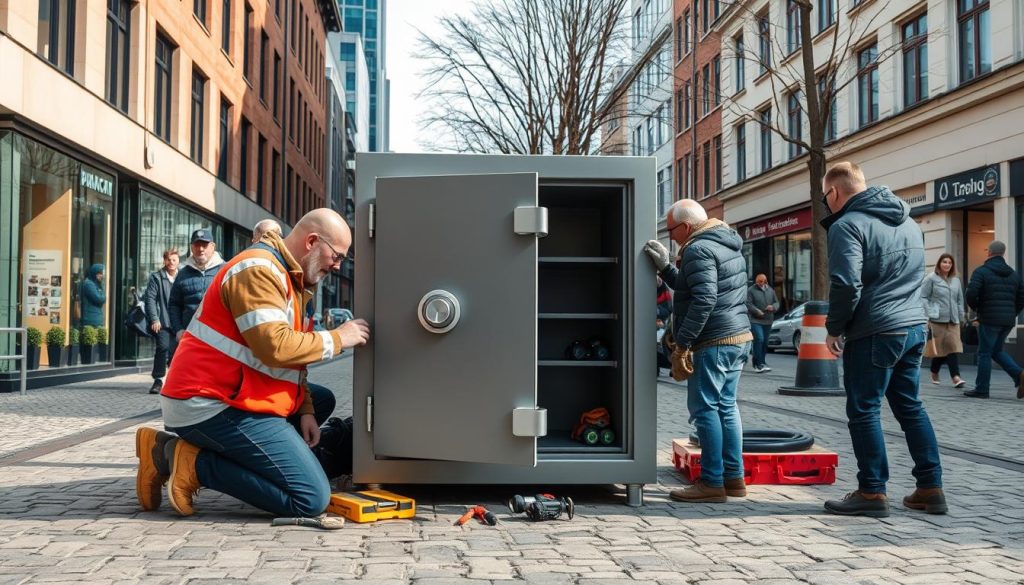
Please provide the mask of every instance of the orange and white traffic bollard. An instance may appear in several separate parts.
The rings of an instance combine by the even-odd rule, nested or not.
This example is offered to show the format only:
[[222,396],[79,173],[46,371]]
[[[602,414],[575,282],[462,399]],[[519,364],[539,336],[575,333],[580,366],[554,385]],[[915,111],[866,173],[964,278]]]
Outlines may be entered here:
[[793,386],[785,386],[778,389],[778,394],[794,396],[834,396],[845,395],[845,390],[840,386],[837,357],[828,350],[825,342],[827,334],[825,323],[828,310],[828,303],[823,301],[809,301],[804,305],[805,309],[801,327],[801,333],[795,382]]

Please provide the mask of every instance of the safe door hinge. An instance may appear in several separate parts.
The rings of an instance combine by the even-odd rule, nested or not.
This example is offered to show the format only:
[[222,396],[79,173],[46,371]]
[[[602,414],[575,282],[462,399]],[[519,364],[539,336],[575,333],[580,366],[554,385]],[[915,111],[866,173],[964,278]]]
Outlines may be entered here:
[[367,432],[372,434],[373,426],[373,396],[367,396],[366,403],[366,412]]
[[374,203],[370,203],[368,213],[368,232],[369,238],[373,239],[375,235],[376,223],[376,207]]
[[547,435],[547,412],[546,408],[528,407],[526,408],[516,408],[513,410],[512,427],[513,436],[522,437],[542,437]]
[[548,211],[547,207],[532,206],[516,207],[514,213],[514,232],[518,235],[534,235],[538,237],[545,237],[548,233]]

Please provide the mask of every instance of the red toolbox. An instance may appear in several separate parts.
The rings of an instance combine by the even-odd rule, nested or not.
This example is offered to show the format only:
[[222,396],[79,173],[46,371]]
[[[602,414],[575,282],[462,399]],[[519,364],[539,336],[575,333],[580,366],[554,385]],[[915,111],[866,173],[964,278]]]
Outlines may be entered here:
[[[800,485],[823,484],[833,484],[836,478],[835,471],[838,464],[838,454],[826,450],[815,444],[808,450],[796,452],[772,453],[743,453],[745,480],[746,484],[791,484]],[[673,444],[673,463],[687,481],[692,483],[700,476],[701,464],[700,460],[701,448],[686,439],[674,439]]]

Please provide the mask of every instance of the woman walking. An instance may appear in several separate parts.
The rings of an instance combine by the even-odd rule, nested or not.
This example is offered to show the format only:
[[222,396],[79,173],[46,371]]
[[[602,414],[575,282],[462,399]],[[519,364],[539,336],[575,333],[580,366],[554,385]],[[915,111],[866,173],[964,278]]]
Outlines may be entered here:
[[944,363],[948,365],[954,388],[963,388],[966,384],[960,377],[958,356],[963,350],[960,335],[960,323],[964,321],[964,298],[962,284],[957,276],[953,257],[947,252],[940,256],[933,273],[927,275],[923,281],[920,294],[927,313],[930,333],[930,338],[925,347],[924,356],[931,358],[931,382],[936,385],[940,384],[939,373]]

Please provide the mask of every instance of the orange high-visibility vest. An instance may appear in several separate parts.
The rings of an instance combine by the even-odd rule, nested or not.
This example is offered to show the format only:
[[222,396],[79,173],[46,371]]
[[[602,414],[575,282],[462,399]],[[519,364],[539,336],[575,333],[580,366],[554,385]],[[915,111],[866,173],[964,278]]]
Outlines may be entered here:
[[[304,390],[301,382],[305,368],[301,366],[293,368],[270,367],[260,361],[251,351],[240,331],[264,322],[287,319],[295,331],[304,331],[300,292],[295,291],[286,267],[281,265],[271,252],[258,248],[250,248],[243,251],[222,267],[213,280],[186,332],[180,341],[161,393],[175,399],[202,397],[219,400],[232,407],[249,412],[289,416],[297,410],[303,399]],[[261,307],[252,310],[236,319],[222,301],[221,290],[223,285],[240,272],[255,267],[269,269],[277,275],[287,292],[282,305],[276,308]]]

